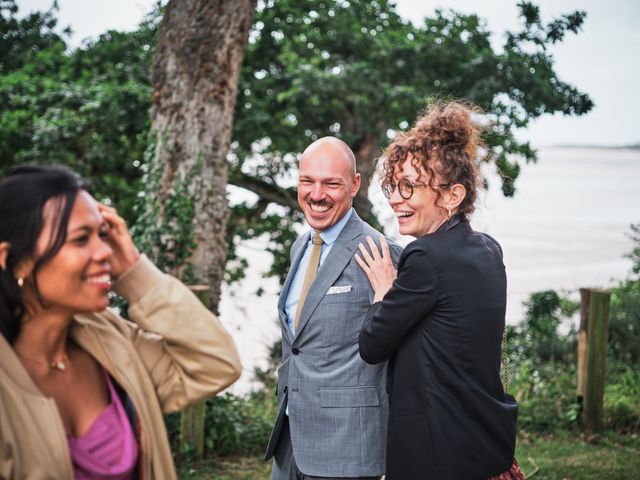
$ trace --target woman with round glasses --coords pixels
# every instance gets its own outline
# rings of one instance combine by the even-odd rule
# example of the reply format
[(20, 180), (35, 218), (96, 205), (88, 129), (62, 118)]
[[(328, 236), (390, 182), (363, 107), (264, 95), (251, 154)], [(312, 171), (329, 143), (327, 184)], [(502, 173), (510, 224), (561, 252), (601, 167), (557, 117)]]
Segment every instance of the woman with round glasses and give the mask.
[(479, 133), (472, 120), (474, 108), (459, 103), (433, 104), (408, 133), (400, 134), (385, 151), (382, 188), (398, 220), (400, 233), (417, 238), (405, 248), (395, 272), (383, 237), (380, 252), (368, 237), (368, 249), (361, 243), (357, 260), (373, 285), (375, 296), (359, 337), (360, 356), (371, 364), (389, 361), (387, 381), (390, 405), (387, 451), (387, 480), (482, 480), (495, 477), (507, 479), (524, 477), (514, 459), (517, 407), (514, 399), (504, 392), (499, 375), (506, 303), (506, 280), (501, 248), (494, 239), (471, 228), (468, 219), (474, 208), (479, 182), (478, 163), (480, 146)]
[[(95, 480), (172, 479), (176, 477), (162, 414), (172, 412), (222, 390), (238, 378), (241, 368), (234, 342), (216, 317), (178, 280), (159, 271), (145, 256), (139, 254), (124, 222), (115, 209), (99, 203), (90, 195), (87, 184), (71, 170), (54, 167), (22, 166), (0, 181), (0, 479), (91, 479)], [(108, 307), (108, 292), (112, 288), (128, 300), (131, 322), (123, 319)]]

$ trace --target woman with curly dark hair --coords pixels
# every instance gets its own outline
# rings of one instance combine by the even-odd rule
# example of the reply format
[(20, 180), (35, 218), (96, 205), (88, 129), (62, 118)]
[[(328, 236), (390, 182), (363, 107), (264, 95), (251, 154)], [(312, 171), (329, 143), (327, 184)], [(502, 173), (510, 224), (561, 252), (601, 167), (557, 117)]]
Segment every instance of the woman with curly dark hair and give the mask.
[(418, 120), (409, 132), (398, 136), (385, 151), (382, 188), (398, 219), (400, 233), (417, 238), (405, 248), (395, 271), (382, 237), (380, 252), (368, 238), (369, 251), (361, 244), (357, 261), (367, 275), (375, 291), (374, 303), (370, 308), (359, 338), (360, 356), (369, 363), (389, 361), (387, 386), (390, 397), (390, 411), (387, 450), (387, 480), (482, 480), (490, 478), (524, 478), (514, 459), (517, 406), (513, 398), (506, 394), (500, 381), (501, 343), (505, 323), (506, 279), (501, 247), (494, 239), (469, 227), (469, 215), (473, 212), (479, 183), (478, 163), (481, 150), (479, 130), (474, 123), (476, 108), (457, 102), (433, 104)]

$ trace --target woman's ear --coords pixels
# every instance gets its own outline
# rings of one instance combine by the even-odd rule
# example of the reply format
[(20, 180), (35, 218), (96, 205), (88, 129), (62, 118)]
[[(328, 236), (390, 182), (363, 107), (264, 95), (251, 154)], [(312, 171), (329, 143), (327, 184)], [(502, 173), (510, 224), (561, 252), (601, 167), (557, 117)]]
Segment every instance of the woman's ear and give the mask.
[(451, 210), (456, 210), (462, 202), (466, 196), (466, 191), (465, 187), (461, 184), (454, 184), (447, 190), (448, 196), (447, 203), (447, 207)]
[(7, 259), (9, 251), (10, 245), (8, 242), (0, 242), (0, 269), (5, 270), (6, 270)]

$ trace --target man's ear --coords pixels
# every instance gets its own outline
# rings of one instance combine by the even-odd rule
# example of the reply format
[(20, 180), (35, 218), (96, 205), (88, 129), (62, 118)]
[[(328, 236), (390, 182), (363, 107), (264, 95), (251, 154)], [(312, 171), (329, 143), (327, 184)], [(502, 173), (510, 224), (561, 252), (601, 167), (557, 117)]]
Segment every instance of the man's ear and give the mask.
[(6, 270), (6, 266), (10, 245), (8, 242), (0, 242), (0, 269), (5, 270)]
[(360, 188), (361, 184), (361, 177), (360, 173), (356, 173), (353, 180), (351, 197), (354, 198), (358, 192)]

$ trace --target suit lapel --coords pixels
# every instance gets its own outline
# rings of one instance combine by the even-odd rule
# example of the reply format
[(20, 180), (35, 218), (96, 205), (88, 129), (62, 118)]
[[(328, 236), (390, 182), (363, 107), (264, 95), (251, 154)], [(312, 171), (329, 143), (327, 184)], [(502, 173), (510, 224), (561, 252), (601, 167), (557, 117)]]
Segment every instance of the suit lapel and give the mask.
[(311, 286), (303, 307), (299, 321), (299, 325), (295, 337), (303, 330), (315, 310), (326, 294), (329, 288), (343, 271), (352, 258), (355, 252), (362, 232), (363, 223), (354, 210), (351, 216), (336, 240), (329, 253), (319, 270)]
[(308, 243), (310, 237), (310, 233), (307, 233), (300, 238), (292, 247), (291, 257), (292, 259), (292, 263), (290, 267), (278, 300), (278, 311), (279, 319), (283, 328), (290, 340), (291, 340), (291, 332), (287, 323), (287, 316), (285, 310), (286, 299), (288, 295), (289, 289), (297, 271), (300, 262), (304, 253), (306, 244)]

